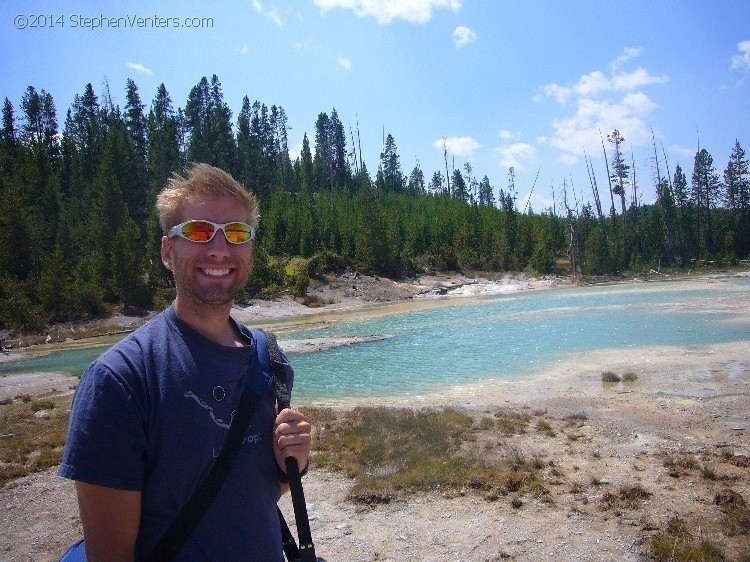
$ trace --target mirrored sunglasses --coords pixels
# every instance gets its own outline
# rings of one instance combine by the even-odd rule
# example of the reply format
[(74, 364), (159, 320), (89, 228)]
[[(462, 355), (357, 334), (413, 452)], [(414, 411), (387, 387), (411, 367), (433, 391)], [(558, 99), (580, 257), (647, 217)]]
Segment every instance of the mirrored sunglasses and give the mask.
[(253, 227), (243, 222), (216, 223), (205, 220), (191, 220), (176, 225), (171, 228), (168, 233), (168, 237), (178, 236), (194, 242), (203, 243), (211, 242), (218, 230), (222, 230), (227, 241), (232, 244), (243, 244), (255, 238), (255, 232)]

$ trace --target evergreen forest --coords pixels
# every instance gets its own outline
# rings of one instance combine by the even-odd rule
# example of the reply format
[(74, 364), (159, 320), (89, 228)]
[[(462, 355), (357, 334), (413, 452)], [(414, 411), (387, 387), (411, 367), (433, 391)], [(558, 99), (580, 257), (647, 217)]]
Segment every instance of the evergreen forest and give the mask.
[[(344, 126), (335, 109), (316, 116), (313, 139), (305, 135), (300, 156), (292, 161), (289, 154), (287, 117), (283, 108), (244, 98), (236, 119), (225, 102), (219, 78), (200, 78), (182, 107), (177, 107), (163, 83), (147, 108), (134, 81), (126, 81), (124, 108), (114, 104), (107, 83), (98, 94), (88, 83), (64, 114), (59, 114), (51, 94), (28, 86), (17, 108), (5, 97), (0, 134), (0, 329), (38, 331), (53, 323), (106, 315), (119, 306), (138, 311), (166, 305), (174, 295), (171, 279), (158, 256), (161, 234), (154, 208), (156, 195), (174, 171), (182, 173), (189, 162), (205, 162), (225, 169), (260, 197), (261, 221), (255, 248), (255, 270), (241, 297), (270, 296), (284, 290), (303, 297), (312, 276), (349, 267), (375, 275), (402, 278), (428, 271), (528, 271), (537, 274), (563, 273), (577, 277), (637, 273), (648, 269), (687, 268), (706, 262), (735, 264), (750, 254), (750, 177), (748, 159), (739, 141), (734, 142), (726, 169), (717, 171), (712, 155), (704, 148), (695, 154), (692, 170), (671, 167), (654, 139), (651, 172), (637, 179), (635, 166), (624, 153), (624, 139), (618, 130), (603, 133), (602, 144), (606, 173), (595, 174), (593, 163), (587, 156), (588, 177), (574, 185), (566, 179), (556, 189), (557, 205), (542, 212), (517, 208), (514, 170), (510, 167), (506, 186), (492, 186), (486, 174), (481, 179), (468, 162), (458, 168), (448, 162), (441, 171), (402, 170), (395, 138), (387, 134), (376, 170), (370, 172), (361, 156), (359, 131)], [(643, 204), (639, 199), (644, 190), (657, 193), (654, 204)]]

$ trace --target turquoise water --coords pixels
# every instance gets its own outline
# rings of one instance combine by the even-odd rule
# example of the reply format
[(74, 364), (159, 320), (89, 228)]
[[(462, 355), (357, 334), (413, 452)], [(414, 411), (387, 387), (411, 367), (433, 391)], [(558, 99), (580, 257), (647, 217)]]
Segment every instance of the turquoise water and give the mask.
[[(470, 302), (458, 300), (452, 306), (392, 315), (289, 334), (290, 338), (377, 334), (392, 336), (385, 340), (290, 357), (297, 373), (294, 398), (301, 401), (419, 394), (432, 390), (488, 379), (524, 377), (538, 372), (569, 354), (608, 348), (634, 348), (647, 345), (699, 346), (707, 344), (750, 340), (750, 325), (732, 320), (733, 296), (746, 295), (750, 289), (750, 278), (733, 278), (706, 289), (694, 290), (680, 283), (642, 284), (522, 292)], [(11, 372), (56, 371), (79, 373), (101, 352), (101, 348), (63, 352), (15, 363), (0, 364), (0, 375)]]
[(750, 325), (731, 322), (731, 313), (710, 311), (717, 304), (726, 309), (728, 294), (750, 291), (750, 279), (733, 279), (706, 290), (684, 290), (679, 284), (633, 285), (529, 292), (486, 299), (478, 303), (414, 312), (296, 333), (293, 337), (316, 337), (346, 334), (386, 334), (394, 337), (387, 340), (292, 357), (297, 377), (295, 396), (305, 399), (407, 395), (483, 380), (522, 377), (545, 371), (544, 367), (570, 354), (607, 348), (635, 348), (646, 345), (677, 345), (690, 346), (750, 340)]

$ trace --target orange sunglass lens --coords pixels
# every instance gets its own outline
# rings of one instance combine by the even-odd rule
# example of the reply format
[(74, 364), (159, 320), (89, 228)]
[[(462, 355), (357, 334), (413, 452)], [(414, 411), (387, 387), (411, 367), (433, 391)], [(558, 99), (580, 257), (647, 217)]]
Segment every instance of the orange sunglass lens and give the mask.
[(240, 223), (228, 223), (224, 229), (225, 235), (228, 241), (236, 244), (243, 243), (249, 240), (251, 232), (247, 225)]
[(200, 242), (206, 242), (210, 240), (214, 233), (214, 227), (211, 223), (200, 221), (193, 221), (183, 225), (182, 232), (185, 237), (193, 241)]

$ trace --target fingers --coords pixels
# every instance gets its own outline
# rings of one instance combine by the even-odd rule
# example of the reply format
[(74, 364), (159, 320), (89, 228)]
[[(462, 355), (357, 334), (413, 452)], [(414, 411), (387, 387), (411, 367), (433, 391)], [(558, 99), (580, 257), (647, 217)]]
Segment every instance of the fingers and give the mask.
[(305, 467), (310, 454), (311, 444), (311, 426), (304, 415), (297, 411), (289, 409), (283, 409), (276, 418), (274, 434), (274, 450), (279, 466), (285, 471), (284, 459), (288, 457), (295, 457), (301, 470)]

